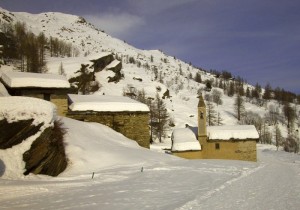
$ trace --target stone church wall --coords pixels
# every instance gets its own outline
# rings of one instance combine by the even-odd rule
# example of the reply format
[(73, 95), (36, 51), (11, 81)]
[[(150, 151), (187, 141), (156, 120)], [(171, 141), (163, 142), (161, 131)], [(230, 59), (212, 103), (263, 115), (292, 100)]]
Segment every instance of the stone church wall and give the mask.
[(90, 111), (82, 112), (77, 112), (69, 111), (66, 116), (80, 121), (93, 122), (97, 122), (107, 126), (111, 128), (129, 138), (136, 141), (139, 145), (146, 148), (150, 148), (150, 144), (149, 123), (149, 113), (145, 112), (94, 112)]
[(208, 141), (207, 144), (203, 145), (204, 157), (204, 158), (211, 159), (230, 159), (234, 160), (253, 161), (257, 161), (256, 148), (256, 140), (245, 140), (219, 141), (213, 140), (215, 141)]

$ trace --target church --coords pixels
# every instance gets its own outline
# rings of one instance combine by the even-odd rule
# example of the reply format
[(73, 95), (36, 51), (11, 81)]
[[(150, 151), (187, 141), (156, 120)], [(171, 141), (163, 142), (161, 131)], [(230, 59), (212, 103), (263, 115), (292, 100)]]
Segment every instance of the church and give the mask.
[(256, 144), (259, 139), (259, 135), (256, 129), (253, 125), (243, 125), (221, 126), (206, 126), (206, 106), (202, 96), (200, 96), (198, 106), (198, 127), (185, 126), (187, 128), (175, 129), (172, 134), (172, 146), (171, 150), (173, 155), (188, 159), (227, 159), (234, 160), (253, 161), (257, 161), (257, 157)]

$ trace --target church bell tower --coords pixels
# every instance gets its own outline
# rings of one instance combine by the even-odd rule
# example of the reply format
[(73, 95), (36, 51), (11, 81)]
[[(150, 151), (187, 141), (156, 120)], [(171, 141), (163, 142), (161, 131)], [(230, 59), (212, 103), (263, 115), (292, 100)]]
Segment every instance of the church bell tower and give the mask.
[(206, 119), (206, 106), (203, 98), (201, 94), (199, 97), (198, 110), (198, 139), (202, 148), (206, 146), (205, 145), (207, 142), (207, 136)]

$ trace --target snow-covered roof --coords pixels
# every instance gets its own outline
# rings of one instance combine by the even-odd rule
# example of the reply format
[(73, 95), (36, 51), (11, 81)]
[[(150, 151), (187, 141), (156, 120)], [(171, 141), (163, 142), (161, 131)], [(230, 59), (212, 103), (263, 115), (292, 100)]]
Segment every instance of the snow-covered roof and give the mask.
[(144, 112), (148, 112), (150, 111), (147, 105), (144, 104), (134, 100), (127, 97), (119, 96), (95, 95), (82, 95), (68, 94), (69, 98), (71, 102), (71, 105), (69, 106), (70, 110), (75, 111), (88, 111), (109, 112), (121, 112), (125, 111), (134, 112), (139, 111)]
[(211, 126), (207, 127), (207, 133), (209, 140), (239, 140), (254, 139), (258, 139), (259, 135), (254, 125), (233, 125), (229, 126)]
[(70, 88), (70, 84), (66, 78), (67, 77), (61, 76), (63, 75), (50, 74), (32, 73), (24, 72), (20, 72), (6, 71), (8, 72), (3, 72), (1, 76), (2, 79), (5, 84), (12, 88), (29, 87), (51, 88)]
[(116, 67), (116, 66), (121, 62), (117, 60), (113, 60), (110, 64), (106, 66), (106, 69), (108, 69)]
[(0, 97), (5, 96), (10, 96), (6, 89), (4, 85), (0, 82)]
[(7, 97), (0, 97), (0, 120), (6, 118), (8, 122), (12, 122), (22, 120), (34, 119), (33, 123), (36, 125), (44, 122), (44, 125), (51, 124), (54, 120), (56, 116), (56, 108), (54, 104), (50, 102), (40, 99), (30, 97), (12, 96)]
[(175, 129), (172, 134), (172, 146), (171, 150), (174, 151), (189, 151), (196, 150), (194, 151), (201, 150), (201, 146), (195, 135), (195, 133), (189, 128), (181, 128), (179, 129)]
[(111, 54), (110, 52), (100, 52), (102, 53), (98, 53), (90, 55), (88, 57), (90, 61), (97, 60), (107, 56)]

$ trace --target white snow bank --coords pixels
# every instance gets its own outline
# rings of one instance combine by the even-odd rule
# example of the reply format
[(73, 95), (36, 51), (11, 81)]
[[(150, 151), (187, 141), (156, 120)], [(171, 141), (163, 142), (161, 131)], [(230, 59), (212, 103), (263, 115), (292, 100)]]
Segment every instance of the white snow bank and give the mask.
[(0, 82), (0, 97), (5, 96), (10, 96), (6, 89), (4, 85)]
[(68, 107), (73, 111), (93, 111), (112, 112), (133, 111), (137, 111), (148, 112), (150, 111), (147, 105), (144, 104), (134, 100), (127, 97), (118, 96), (96, 95), (82, 95), (68, 94), (69, 98), (72, 104)]
[(55, 120), (56, 113), (56, 109), (55, 105), (47, 101), (35, 98), (15, 96), (9, 97), (0, 97), (0, 120), (6, 118), (8, 122), (13, 122), (17, 121), (22, 120), (34, 119), (33, 124), (37, 125), (43, 123), (48, 126)]
[(110, 64), (106, 66), (106, 69), (108, 69), (116, 67), (116, 66), (121, 62), (117, 60), (113, 60)]
[(195, 133), (189, 128), (181, 128), (179, 129), (175, 129), (172, 134), (172, 146), (171, 150), (174, 151), (186, 151), (197, 150), (201, 150), (201, 146), (195, 135)]
[(70, 85), (67, 79), (63, 76), (62, 75), (50, 74), (31, 73), (25, 72), (18, 72), (6, 71), (8, 72), (3, 72), (1, 77), (4, 82), (10, 87), (16, 88), (21, 87), (34, 87), (53, 88), (70, 88)]
[(129, 166), (136, 167), (138, 171), (143, 166), (151, 165), (157, 163), (174, 160), (174, 157), (169, 155), (157, 153), (141, 147), (134, 141), (129, 139), (108, 127), (97, 123), (91, 123), (83, 122), (67, 118), (62, 118), (64, 124), (68, 131), (68, 132), (65, 138), (66, 146), (66, 154), (69, 160), (69, 164), (66, 170), (61, 176), (78, 175), (87, 174), (91, 175), (93, 171), (94, 173), (105, 168), (113, 168), (123, 166)]
[(235, 140), (242, 139), (258, 139), (259, 137), (259, 135), (254, 125), (232, 125), (230, 126), (211, 126), (207, 127), (207, 132), (209, 140), (232, 140), (237, 139)]

